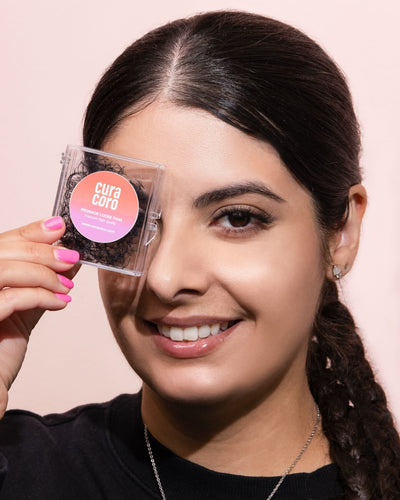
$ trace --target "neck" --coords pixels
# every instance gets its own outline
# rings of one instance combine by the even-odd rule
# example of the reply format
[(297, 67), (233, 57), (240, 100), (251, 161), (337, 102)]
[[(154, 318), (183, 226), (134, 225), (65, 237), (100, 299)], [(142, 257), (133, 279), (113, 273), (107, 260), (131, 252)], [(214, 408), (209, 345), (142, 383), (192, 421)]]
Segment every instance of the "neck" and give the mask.
[[(162, 397), (145, 384), (143, 387), (142, 416), (153, 436), (177, 455), (213, 470), (227, 473), (254, 476), (280, 476), (294, 460), (306, 442), (314, 426), (317, 414), (316, 405), (307, 385), (296, 395), (288, 395), (270, 394), (267, 398), (259, 400), (253, 393), (246, 400), (242, 397), (238, 400), (233, 399), (218, 403), (190, 404), (173, 401)], [(296, 466), (295, 472), (310, 472), (330, 462), (327, 440), (323, 435), (320, 425), (307, 451)]]

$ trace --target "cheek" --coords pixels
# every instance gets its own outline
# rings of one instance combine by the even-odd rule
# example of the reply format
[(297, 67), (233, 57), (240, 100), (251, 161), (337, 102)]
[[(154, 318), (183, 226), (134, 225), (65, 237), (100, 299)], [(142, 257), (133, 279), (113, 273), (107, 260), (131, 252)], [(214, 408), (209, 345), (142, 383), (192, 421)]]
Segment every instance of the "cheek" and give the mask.
[(141, 278), (135, 277), (114, 272), (111, 271), (99, 270), (98, 275), (99, 285), (102, 299), (110, 324), (113, 328), (118, 325), (122, 318), (128, 313), (141, 286)]
[(98, 277), (100, 289), (103, 302), (112, 331), (117, 342), (123, 353), (132, 367), (140, 366), (140, 355), (138, 361), (135, 357), (136, 351), (140, 352), (141, 343), (134, 340), (138, 340), (135, 334), (138, 329), (136, 323), (136, 319), (131, 313), (133, 307), (135, 307), (135, 299), (137, 299), (139, 291), (143, 285), (143, 278), (134, 277), (110, 271), (98, 270)]
[(218, 278), (230, 295), (256, 320), (271, 323), (271, 327), (289, 331), (293, 328), (309, 331), (313, 322), (324, 277), (324, 267), (319, 236), (313, 224), (308, 227), (296, 226), (269, 232), (263, 240), (252, 245), (237, 245), (233, 252), (227, 252), (220, 256), (218, 266)]

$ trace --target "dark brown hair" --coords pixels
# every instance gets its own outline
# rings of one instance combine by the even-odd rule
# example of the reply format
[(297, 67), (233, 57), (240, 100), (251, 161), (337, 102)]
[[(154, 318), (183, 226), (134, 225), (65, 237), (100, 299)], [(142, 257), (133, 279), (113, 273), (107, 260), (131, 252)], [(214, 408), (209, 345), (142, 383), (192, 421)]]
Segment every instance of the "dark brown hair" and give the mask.
[[(350, 187), (361, 180), (359, 164), (360, 142), (359, 129), (347, 84), (341, 72), (328, 55), (313, 41), (297, 29), (275, 20), (244, 12), (224, 11), (207, 13), (176, 21), (152, 31), (134, 43), (121, 54), (102, 77), (87, 108), (84, 130), (84, 145), (100, 149), (106, 138), (123, 118), (161, 97), (180, 106), (201, 108), (248, 134), (266, 141), (275, 147), (289, 171), (312, 194), (321, 228), (325, 235), (337, 230), (345, 221)], [(400, 498), (400, 441), (387, 407), (384, 392), (375, 380), (350, 313), (339, 300), (336, 284), (328, 279), (324, 285), (310, 345), (307, 367), (311, 391), (321, 410), (325, 434), (329, 440), (332, 459), (339, 465), (345, 490), (345, 498), (386, 499)]]

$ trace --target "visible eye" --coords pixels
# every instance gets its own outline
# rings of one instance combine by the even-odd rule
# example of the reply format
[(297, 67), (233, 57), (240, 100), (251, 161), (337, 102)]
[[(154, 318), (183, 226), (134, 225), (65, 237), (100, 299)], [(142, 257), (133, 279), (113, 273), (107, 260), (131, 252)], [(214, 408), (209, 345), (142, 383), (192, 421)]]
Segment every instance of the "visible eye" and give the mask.
[(275, 220), (270, 214), (257, 210), (252, 207), (237, 207), (227, 207), (222, 209), (214, 215), (213, 224), (215, 226), (228, 235), (239, 236), (257, 231), (267, 227)]
[(244, 227), (251, 223), (252, 215), (248, 212), (236, 210), (220, 218), (220, 224), (227, 227), (233, 227), (237, 228)]

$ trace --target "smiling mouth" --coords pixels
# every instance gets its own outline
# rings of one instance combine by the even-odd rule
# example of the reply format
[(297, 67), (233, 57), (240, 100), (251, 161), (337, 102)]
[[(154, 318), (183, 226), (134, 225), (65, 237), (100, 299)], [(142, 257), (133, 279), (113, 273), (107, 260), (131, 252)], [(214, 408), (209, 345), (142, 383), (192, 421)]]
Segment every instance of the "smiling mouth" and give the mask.
[(211, 324), (209, 325), (193, 326), (182, 328), (175, 326), (170, 326), (159, 324), (153, 324), (159, 334), (174, 341), (195, 341), (217, 335), (225, 331), (230, 328), (238, 322), (238, 320)]

